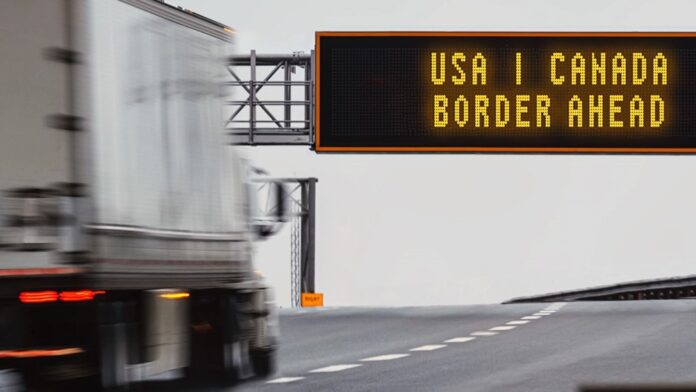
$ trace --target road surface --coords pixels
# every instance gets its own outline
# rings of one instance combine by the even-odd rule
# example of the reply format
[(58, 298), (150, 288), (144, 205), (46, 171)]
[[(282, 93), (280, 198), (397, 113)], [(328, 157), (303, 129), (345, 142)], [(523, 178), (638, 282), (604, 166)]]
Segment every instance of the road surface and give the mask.
[(280, 314), (282, 339), (278, 373), (271, 379), (249, 383), (235, 389), (239, 391), (577, 391), (580, 385), (616, 383), (685, 383), (696, 387), (696, 300), (675, 301), (593, 302), (469, 306), (453, 307), (369, 309), (350, 308), (287, 312)]

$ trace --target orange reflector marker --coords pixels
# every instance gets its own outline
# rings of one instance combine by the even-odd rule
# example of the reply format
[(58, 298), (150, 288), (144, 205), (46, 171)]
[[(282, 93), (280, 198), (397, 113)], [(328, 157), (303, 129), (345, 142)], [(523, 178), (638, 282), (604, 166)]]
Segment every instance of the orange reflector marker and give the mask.
[(190, 297), (190, 293), (186, 292), (174, 292), (170, 293), (166, 293), (160, 294), (160, 297), (166, 299), (183, 299), (188, 298)]
[(62, 356), (79, 354), (84, 351), (80, 348), (65, 348), (61, 349), (52, 349), (30, 350), (6, 350), (0, 351), (0, 358), (25, 358), (48, 357)]
[(23, 292), (20, 293), (19, 298), (22, 303), (41, 303), (54, 302), (58, 300), (58, 294), (56, 291), (52, 291)]
[(323, 307), (323, 293), (302, 293), (301, 300), (301, 307)]

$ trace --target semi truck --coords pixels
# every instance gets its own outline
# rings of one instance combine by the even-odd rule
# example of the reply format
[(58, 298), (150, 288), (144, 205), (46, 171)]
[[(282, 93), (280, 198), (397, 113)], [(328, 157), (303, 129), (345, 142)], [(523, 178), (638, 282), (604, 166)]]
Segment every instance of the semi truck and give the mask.
[[(234, 31), (221, 23), (158, 0), (2, 0), (0, 10), (0, 369), (21, 379), (25, 388), (62, 389), (63, 383), (83, 382), (95, 389), (123, 389), (142, 381), (203, 377), (227, 384), (252, 376), (266, 376), (272, 372), (278, 334), (271, 293), (253, 264), (254, 242), (275, 232), (284, 219), (284, 208), (277, 208), (273, 217), (253, 218), (254, 196), (245, 164), (224, 134), (225, 67), (234, 39)], [(270, 186), (282, 207), (282, 183)]]

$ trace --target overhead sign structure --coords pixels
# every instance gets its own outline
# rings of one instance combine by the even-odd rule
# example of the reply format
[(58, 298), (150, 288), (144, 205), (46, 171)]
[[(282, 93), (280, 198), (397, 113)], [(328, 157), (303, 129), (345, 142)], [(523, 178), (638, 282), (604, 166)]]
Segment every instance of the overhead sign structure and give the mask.
[(453, 32), (317, 32), (316, 37), (316, 121), (315, 149), (320, 152), (464, 152), (603, 153), (696, 153), (696, 33), (623, 33), (569, 32), (565, 33)]

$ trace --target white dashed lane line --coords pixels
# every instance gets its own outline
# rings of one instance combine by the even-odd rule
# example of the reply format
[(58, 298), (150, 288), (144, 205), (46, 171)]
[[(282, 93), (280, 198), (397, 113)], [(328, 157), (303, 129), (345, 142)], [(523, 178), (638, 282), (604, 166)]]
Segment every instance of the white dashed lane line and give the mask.
[(361, 364), (341, 364), (337, 365), (334, 365), (316, 369), (308, 371), (310, 372), (308, 373), (330, 373), (337, 372), (362, 366)]
[[(564, 303), (555, 303), (531, 315), (522, 317), (518, 320), (509, 321), (504, 325), (493, 327), (486, 331), (480, 331), (472, 332), (468, 337), (457, 337), (446, 340), (442, 343), (465, 343), (474, 340), (476, 336), (485, 336), (485, 337), (498, 335), (500, 331), (506, 331), (514, 329), (518, 326), (524, 325), (529, 323), (533, 320), (541, 319), (542, 317), (551, 315), (559, 310), (567, 304)], [(338, 372), (362, 366), (362, 364), (338, 364), (311, 370), (307, 373), (331, 373)], [(395, 360), (407, 357), (411, 355), (406, 353), (400, 353), (396, 354), (388, 354), (375, 356), (361, 359), (360, 362), (375, 362)], [(447, 347), (447, 344), (431, 344), (413, 348), (408, 351), (413, 352), (425, 352), (437, 350)], [(276, 384), (289, 383), (305, 379), (305, 377), (281, 377), (265, 382), (269, 384)]]
[(472, 336), (493, 336), (498, 334), (498, 332), (484, 331), (479, 331), (469, 334)]
[(507, 325), (503, 326), (499, 326), (488, 329), (491, 331), (507, 331), (516, 328), (516, 326), (512, 325)]
[(359, 360), (362, 362), (371, 362), (382, 361), (386, 361), (403, 358), (408, 356), (411, 354), (386, 354), (388, 355), (383, 355), (366, 358)]
[(281, 377), (265, 382), (269, 384), (273, 384), (288, 383), (298, 381), (303, 379), (306, 377)]
[(446, 345), (426, 345), (410, 349), (409, 351), (415, 352), (424, 351), (432, 351), (440, 349), (446, 347)]
[(513, 320), (515, 321), (511, 321), (505, 324), (509, 325), (522, 325), (526, 324), (530, 322), (529, 320)]
[(454, 338), (447, 340), (445, 340), (444, 343), (463, 343), (471, 341), (475, 339), (475, 337), (456, 337), (458, 338)]

